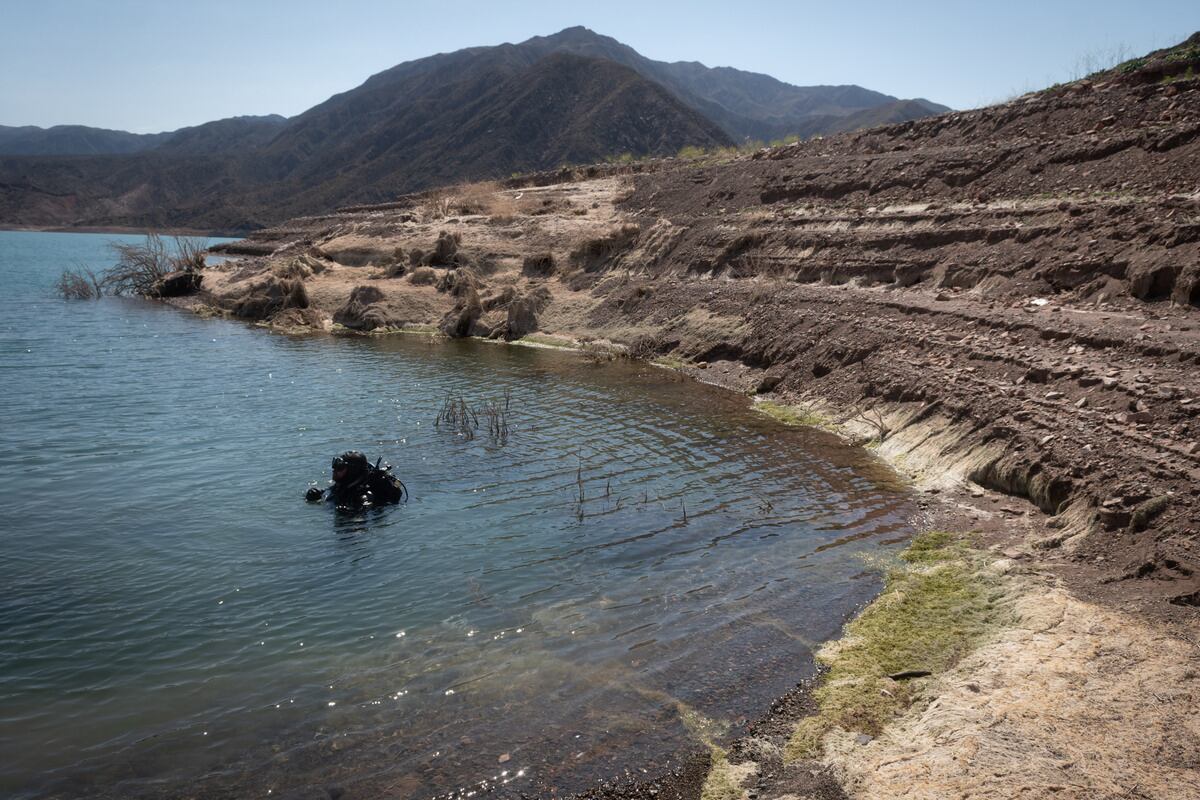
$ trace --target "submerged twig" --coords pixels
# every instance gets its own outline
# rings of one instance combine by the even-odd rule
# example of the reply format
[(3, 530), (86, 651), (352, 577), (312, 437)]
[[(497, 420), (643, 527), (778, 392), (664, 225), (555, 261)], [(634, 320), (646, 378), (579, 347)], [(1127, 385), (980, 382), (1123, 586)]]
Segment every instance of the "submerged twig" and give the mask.
[(445, 429), (467, 440), (474, 439), (476, 429), (480, 429), (480, 417), (486, 422), (486, 430), (493, 443), (505, 444), (511, 431), (508, 416), (511, 405), (511, 392), (507, 390), (502, 402), (490, 398), (477, 408), (472, 408), (461, 395), (448, 394), (435, 420), (435, 426), (440, 429)]
[(465, 439), (469, 440), (474, 438), (474, 432), (479, 423), (477, 414), (470, 408), (462, 397), (448, 394), (440, 411), (435, 421), (435, 427), (440, 429), (444, 428)]
[(56, 292), (65, 299), (99, 299), (103, 294), (103, 281), (89, 268), (80, 264), (77, 268), (64, 270), (56, 284)]

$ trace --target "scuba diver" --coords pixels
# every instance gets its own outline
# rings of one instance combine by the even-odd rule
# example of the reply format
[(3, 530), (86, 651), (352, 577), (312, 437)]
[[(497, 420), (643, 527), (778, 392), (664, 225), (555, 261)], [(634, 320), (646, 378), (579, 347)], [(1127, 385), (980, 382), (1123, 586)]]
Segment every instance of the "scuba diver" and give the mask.
[(332, 459), (332, 479), (328, 488), (324, 489), (314, 486), (307, 490), (305, 498), (308, 502), (326, 501), (335, 503), (338, 509), (355, 510), (363, 508), (407, 502), (408, 492), (402, 481), (390, 473), (391, 465), (386, 464), (380, 465), (381, 458), (373, 466), (362, 452), (348, 451)]

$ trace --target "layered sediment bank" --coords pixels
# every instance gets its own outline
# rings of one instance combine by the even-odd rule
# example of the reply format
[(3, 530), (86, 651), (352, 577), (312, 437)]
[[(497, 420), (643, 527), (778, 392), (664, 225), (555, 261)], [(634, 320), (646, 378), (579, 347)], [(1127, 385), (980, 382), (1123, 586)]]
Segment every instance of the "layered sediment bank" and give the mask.
[[(876, 450), (926, 493), (927, 528), (964, 533), (993, 566), (1006, 616), (928, 678), (882, 730), (824, 729), (820, 749), (789, 757), (787, 743), (811, 701), (785, 702), (763, 727), (763, 742), (720, 751), (715, 772), (704, 791), (732, 796), (977, 797), (1186, 797), (1200, 780), (1200, 722), (1196, 713), (1200, 651), (1200, 81), (1200, 37), (1094, 77), (997, 106), (764, 151), (732, 160), (663, 161), (629, 170), (601, 167), (450, 189), (288, 222), (224, 249), (237, 258), (205, 271), (202, 292), (182, 302), (198, 310), (257, 320), (281, 330), (374, 333), (407, 330), (579, 346), (592, 358), (628, 356), (653, 360), (792, 409), (794, 419), (832, 428)], [(693, 775), (676, 782), (681, 797), (699, 792)]]

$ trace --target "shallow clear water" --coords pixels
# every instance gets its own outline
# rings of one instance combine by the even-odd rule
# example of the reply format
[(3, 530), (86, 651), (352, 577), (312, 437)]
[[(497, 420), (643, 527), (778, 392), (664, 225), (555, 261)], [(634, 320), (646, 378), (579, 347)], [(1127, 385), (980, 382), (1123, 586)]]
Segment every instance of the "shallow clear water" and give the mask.
[[(432, 796), (500, 781), (502, 791), (569, 791), (632, 767), (653, 767), (688, 740), (689, 709), (735, 727), (811, 671), (811, 651), (878, 589), (877, 563), (908, 534), (906, 499), (877, 464), (819, 432), (786, 429), (751, 411), (748, 401), (643, 365), (593, 365), (561, 352), (404, 336), (379, 339), (289, 338), (231, 321), (207, 320), (135, 298), (69, 303), (54, 298), (50, 286), (64, 265), (105, 264), (107, 235), (0, 233), (0, 466), (10, 490), (0, 516), (0, 792), (14, 796), (297, 796), (335, 784), (348, 796)], [(325, 480), (330, 456), (351, 447), (392, 461), (412, 492), (410, 504), (350, 518), (302, 501), (307, 484)], [(449, 392), (476, 403), (511, 392), (510, 438), (464, 440), (432, 424)]]

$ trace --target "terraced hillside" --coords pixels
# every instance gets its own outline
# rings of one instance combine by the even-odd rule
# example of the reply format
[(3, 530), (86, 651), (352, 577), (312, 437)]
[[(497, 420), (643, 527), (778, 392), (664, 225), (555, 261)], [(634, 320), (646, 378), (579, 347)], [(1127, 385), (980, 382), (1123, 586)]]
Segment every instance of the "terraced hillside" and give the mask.
[[(1138, 785), (1154, 796), (1181, 796), (1179, 776), (1196, 774), (1195, 671), (1171, 655), (1172, 696), (1138, 683), (1139, 732), (1117, 730), (1124, 711), (1099, 719), (1085, 696), (1120, 698), (1121, 677), (1161, 645), (1196, 661), (1194, 632), (1200, 601), (1200, 88), (1200, 33), (1179, 45), (1080, 81), (986, 108), (771, 149), (733, 160), (665, 161), (629, 169), (602, 167), (529, 176), (502, 184), (461, 186), (289, 222), (227, 249), (243, 257), (204, 273), (204, 290), (185, 305), (269, 322), (279, 329), (377, 333), (405, 329), (581, 345), (596, 358), (618, 351), (801, 409), (805, 419), (858, 437), (912, 477), (932, 513), (983, 531), (1009, 564), (1022, 564), (1030, 580), (1051, 581), (1065, 609), (1056, 622), (1030, 627), (1003, 656), (1009, 666), (1041, 648), (1091, 647), (1052, 681), (1048, 659), (1010, 672), (1044, 693), (1021, 712), (1003, 710), (1005, 687), (978, 682), (962, 696), (985, 710), (1015, 748), (969, 773), (977, 797), (1005, 797), (1025, 785), (1029, 796), (1111, 797)], [(869, 796), (956, 796), (970, 763), (933, 763), (925, 751), (902, 758), (928, 770)], [(758, 759), (761, 797), (796, 794), (779, 776)], [(1042, 742), (1048, 723), (1065, 739)]]

